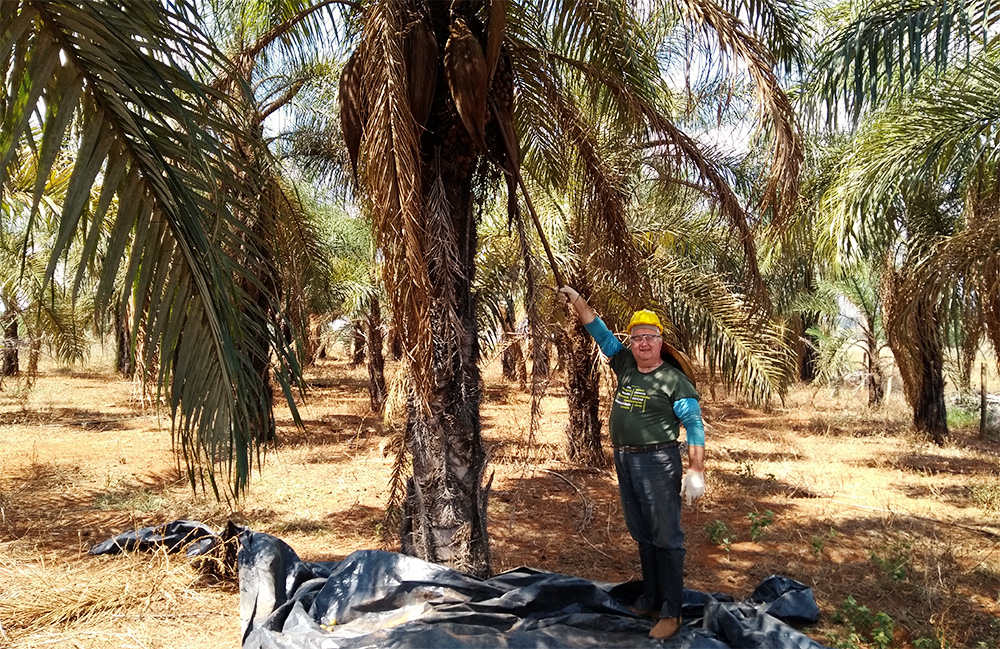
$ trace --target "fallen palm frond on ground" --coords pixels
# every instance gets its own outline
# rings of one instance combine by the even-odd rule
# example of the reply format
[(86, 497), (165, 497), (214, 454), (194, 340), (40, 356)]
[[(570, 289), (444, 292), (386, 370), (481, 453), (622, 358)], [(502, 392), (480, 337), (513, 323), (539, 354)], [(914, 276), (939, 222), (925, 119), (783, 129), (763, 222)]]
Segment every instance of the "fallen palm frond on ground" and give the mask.
[(163, 553), (117, 556), (108, 560), (86, 557), (71, 563), (48, 564), (34, 556), (26, 549), (18, 550), (13, 543), (5, 543), (0, 554), (0, 582), (3, 586), (0, 596), (0, 637), (9, 640), (42, 631), (52, 631), (72, 624), (85, 622), (91, 624), (125, 614), (134, 615), (158, 603), (174, 601), (194, 584), (200, 576), (186, 561)]

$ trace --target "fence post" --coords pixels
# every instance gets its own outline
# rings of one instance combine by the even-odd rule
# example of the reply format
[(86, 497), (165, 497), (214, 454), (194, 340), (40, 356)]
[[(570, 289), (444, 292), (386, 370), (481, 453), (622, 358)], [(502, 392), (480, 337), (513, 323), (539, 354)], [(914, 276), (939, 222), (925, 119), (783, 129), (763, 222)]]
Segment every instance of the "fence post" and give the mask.
[(986, 440), (987, 416), (987, 398), (986, 385), (987, 375), (986, 364), (985, 360), (981, 364), (981, 404), (980, 421), (979, 440)]

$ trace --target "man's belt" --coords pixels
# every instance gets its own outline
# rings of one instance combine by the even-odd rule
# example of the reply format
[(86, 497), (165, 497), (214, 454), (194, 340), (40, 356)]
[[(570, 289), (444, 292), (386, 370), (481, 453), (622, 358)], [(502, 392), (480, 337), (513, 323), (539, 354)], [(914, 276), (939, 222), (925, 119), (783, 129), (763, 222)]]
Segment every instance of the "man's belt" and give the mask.
[(673, 441), (647, 445), (633, 446), (626, 445), (614, 447), (615, 449), (624, 453), (638, 453), (651, 452), (676, 447), (680, 443), (676, 440)]

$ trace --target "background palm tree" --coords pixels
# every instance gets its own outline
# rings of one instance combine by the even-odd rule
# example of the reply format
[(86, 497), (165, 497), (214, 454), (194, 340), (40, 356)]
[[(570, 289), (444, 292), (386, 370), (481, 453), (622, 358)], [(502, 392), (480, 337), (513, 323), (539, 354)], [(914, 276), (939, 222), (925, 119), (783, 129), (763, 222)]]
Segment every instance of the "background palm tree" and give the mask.
[[(158, 381), (168, 392), (180, 451), (189, 463), (189, 475), (215, 491), (236, 495), (246, 486), (260, 435), (272, 423), (270, 391), (254, 368), (274, 354), (283, 371), (276, 374), (288, 396), (299, 370), (294, 350), (281, 329), (270, 326), (270, 315), (280, 310), (278, 299), (256, 280), (271, 273), (263, 247), (272, 243), (255, 236), (244, 224), (266, 215), (270, 207), (261, 171), (269, 159), (258, 134), (233, 118), (254, 112), (233, 71), (234, 93), (224, 96), (197, 79), (214, 78), (233, 67), (201, 33), (193, 6), (183, 0), (164, 6), (154, 3), (103, 3), (23, 0), (0, 5), (0, 31), (5, 35), (0, 56), (6, 91), (0, 98), (0, 184), (7, 193), (10, 170), (20, 163), (28, 142), (38, 171), (28, 223), (32, 227), (46, 177), (63, 153), (74, 162), (45, 279), (50, 282), (56, 265), (76, 240), (79, 268), (96, 265), (96, 308), (106, 311), (118, 280), (137, 298), (136, 313), (146, 313), (145, 350), (160, 357)], [(215, 458), (222, 458), (223, 485), (216, 480)], [(90, 208), (91, 188), (99, 188), (97, 202)], [(70, 290), (80, 289), (80, 272)]]
[[(58, 230), (58, 207), (64, 199), (72, 167), (66, 159), (55, 164), (42, 190), (38, 213), (31, 220), (33, 195), (38, 173), (31, 156), (23, 155), (9, 177), (7, 189), (0, 197), (0, 291), (0, 330), (4, 338), (3, 362), (0, 376), (16, 376), (20, 374), (21, 349), (30, 351), (27, 375), (29, 384), (33, 379), (42, 345), (47, 344), (61, 361), (68, 362), (84, 358), (88, 347), (88, 336), (94, 328), (95, 311), (89, 299), (75, 302), (65, 285), (45, 282), (45, 274), (51, 253), (50, 244)], [(29, 222), (37, 226), (29, 229)]]
[(860, 349), (863, 359), (863, 384), (867, 388), (869, 408), (880, 408), (886, 396), (888, 372), (880, 357), (882, 350), (888, 345), (884, 325), (882, 291), (883, 285), (881, 268), (861, 260), (853, 266), (841, 269), (839, 277), (819, 279), (814, 293), (801, 296), (792, 307), (797, 310), (820, 313), (824, 319), (823, 326), (815, 329), (821, 358), (820, 378), (829, 383), (839, 384), (854, 366), (851, 353), (854, 348)]
[[(995, 256), (988, 247), (997, 238), (996, 206), (993, 176), (997, 148), (995, 138), (997, 62), (989, 41), (998, 16), (989, 3), (974, 2), (969, 4), (917, 3), (863, 5), (825, 44), (817, 67), (824, 95), (832, 106), (846, 106), (856, 120), (869, 105), (878, 109), (865, 116), (829, 202), (846, 251), (858, 251), (872, 259), (882, 256), (888, 265), (885, 309), (890, 343), (899, 366), (916, 427), (927, 431), (940, 444), (947, 433), (944, 401), (944, 327), (949, 309), (958, 304), (982, 304), (988, 330), (997, 331), (988, 305), (995, 299)], [(974, 325), (980, 318), (964, 318)]]
[(377, 281), (377, 267), (369, 222), (342, 214), (336, 217), (327, 216), (324, 237), (329, 242), (330, 298), (326, 319), (341, 319), (351, 323), (344, 327), (356, 338), (359, 333), (364, 345), (362, 349), (369, 374), (369, 392), (371, 407), (374, 412), (381, 412), (387, 396), (383, 346), (384, 341), (382, 308), (385, 298)]

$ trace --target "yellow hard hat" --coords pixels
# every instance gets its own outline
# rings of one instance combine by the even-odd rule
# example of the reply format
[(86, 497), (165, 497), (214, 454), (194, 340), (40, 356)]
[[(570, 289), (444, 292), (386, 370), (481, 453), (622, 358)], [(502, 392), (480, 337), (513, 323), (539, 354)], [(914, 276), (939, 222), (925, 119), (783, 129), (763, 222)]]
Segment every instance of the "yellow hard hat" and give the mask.
[(652, 326), (656, 328), (661, 335), (663, 331), (663, 327), (658, 317), (652, 310), (643, 310), (635, 311), (626, 329), (630, 334), (633, 327), (642, 325), (647, 326)]

